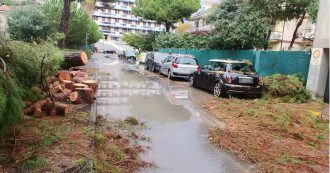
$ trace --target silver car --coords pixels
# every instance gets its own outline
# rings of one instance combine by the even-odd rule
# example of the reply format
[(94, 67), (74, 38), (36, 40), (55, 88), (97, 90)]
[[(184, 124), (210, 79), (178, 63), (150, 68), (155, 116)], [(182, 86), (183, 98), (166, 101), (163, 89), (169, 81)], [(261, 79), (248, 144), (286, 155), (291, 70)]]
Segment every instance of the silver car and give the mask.
[(194, 56), (190, 55), (172, 54), (162, 61), (161, 67), (159, 71), (160, 74), (163, 74), (168, 76), (168, 78), (188, 78), (189, 76), (200, 68), (197, 60)]

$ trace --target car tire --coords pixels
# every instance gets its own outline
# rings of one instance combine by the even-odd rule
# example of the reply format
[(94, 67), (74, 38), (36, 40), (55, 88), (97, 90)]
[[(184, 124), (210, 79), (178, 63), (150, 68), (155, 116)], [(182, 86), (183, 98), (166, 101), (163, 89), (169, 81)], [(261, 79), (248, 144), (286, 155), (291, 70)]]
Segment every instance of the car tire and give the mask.
[(167, 77), (169, 78), (167, 79), (172, 79), (171, 72), (169, 69), (168, 73)]
[(154, 65), (152, 65), (151, 70), (151, 72), (155, 72), (155, 68)]
[(189, 78), (189, 86), (194, 87), (195, 87), (194, 75), (191, 75)]
[(225, 95), (225, 91), (223, 87), (221, 82), (219, 82), (215, 84), (213, 90), (213, 92), (214, 96), (219, 97), (223, 97)]

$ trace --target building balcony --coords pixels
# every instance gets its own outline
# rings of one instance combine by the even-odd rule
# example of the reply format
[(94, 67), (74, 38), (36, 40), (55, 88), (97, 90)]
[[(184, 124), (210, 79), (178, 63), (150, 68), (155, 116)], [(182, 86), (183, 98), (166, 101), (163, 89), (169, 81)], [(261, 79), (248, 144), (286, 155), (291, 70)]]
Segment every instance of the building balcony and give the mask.
[(272, 32), (271, 33), (269, 40), (270, 41), (274, 41), (272, 42), (277, 41), (283, 40), (282, 39), (282, 37), (283, 33), (281, 32), (274, 31)]

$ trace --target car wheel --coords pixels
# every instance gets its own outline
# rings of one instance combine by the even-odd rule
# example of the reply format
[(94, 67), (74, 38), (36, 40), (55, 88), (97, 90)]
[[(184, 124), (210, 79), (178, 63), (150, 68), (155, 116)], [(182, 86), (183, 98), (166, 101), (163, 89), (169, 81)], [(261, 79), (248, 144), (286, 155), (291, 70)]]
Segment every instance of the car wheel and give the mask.
[(151, 72), (155, 72), (155, 68), (154, 65), (152, 65), (151, 70)]
[(171, 72), (169, 69), (168, 73), (167, 77), (169, 78), (167, 79), (172, 79)]
[(192, 87), (196, 86), (195, 85), (194, 76), (192, 74), (189, 78), (189, 85)]
[(220, 97), (224, 95), (222, 86), (223, 85), (219, 82), (215, 84), (213, 92), (216, 97)]

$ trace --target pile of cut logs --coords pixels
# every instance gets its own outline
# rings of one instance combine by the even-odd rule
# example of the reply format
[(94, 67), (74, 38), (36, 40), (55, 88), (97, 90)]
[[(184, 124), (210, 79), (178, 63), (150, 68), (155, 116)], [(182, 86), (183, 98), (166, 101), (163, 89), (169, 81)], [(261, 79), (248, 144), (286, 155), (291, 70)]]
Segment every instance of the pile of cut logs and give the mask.
[[(73, 104), (92, 104), (96, 98), (95, 97), (96, 92), (98, 87), (97, 81), (89, 79), (89, 76), (85, 69), (81, 67), (72, 67), (67, 70), (61, 70), (54, 76), (46, 79), (47, 87), (47, 91), (45, 91), (49, 97), (47, 99), (39, 101), (33, 104), (27, 102), (23, 112), (27, 115), (33, 115), (36, 117), (41, 117), (45, 115), (55, 116), (58, 115), (65, 115), (67, 111), (68, 106), (61, 102), (70, 102)], [(87, 62), (80, 63), (75, 61), (75, 65), (83, 65), (87, 63)], [(72, 63), (72, 56), (70, 56), (70, 60)]]

